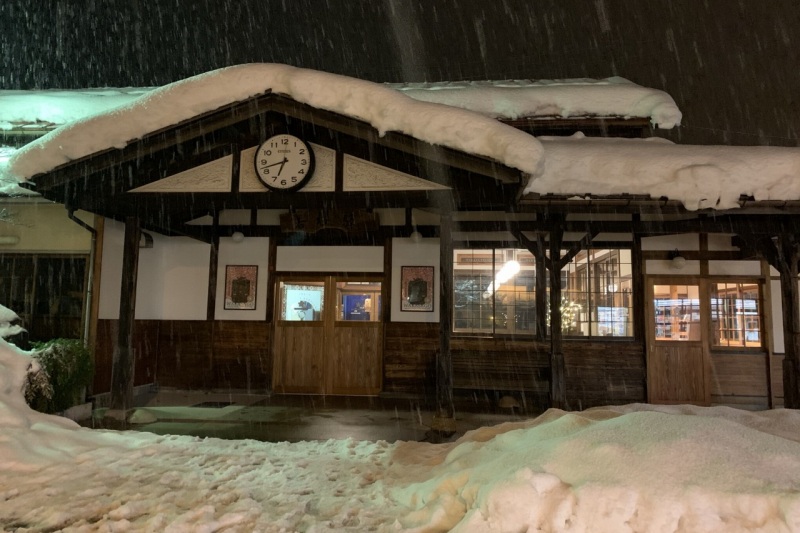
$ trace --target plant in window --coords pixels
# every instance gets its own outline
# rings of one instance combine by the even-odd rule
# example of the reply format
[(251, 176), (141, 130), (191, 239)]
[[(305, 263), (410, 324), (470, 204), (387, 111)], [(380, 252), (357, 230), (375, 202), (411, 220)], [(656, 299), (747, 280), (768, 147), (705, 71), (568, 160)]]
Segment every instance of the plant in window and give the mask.
[[(560, 307), (562, 320), (561, 327), (562, 332), (569, 332), (573, 330), (577, 327), (577, 320), (582, 309), (582, 305), (566, 298), (562, 298)], [(548, 328), (550, 325), (550, 318), (551, 314), (549, 305), (548, 306), (546, 320)]]

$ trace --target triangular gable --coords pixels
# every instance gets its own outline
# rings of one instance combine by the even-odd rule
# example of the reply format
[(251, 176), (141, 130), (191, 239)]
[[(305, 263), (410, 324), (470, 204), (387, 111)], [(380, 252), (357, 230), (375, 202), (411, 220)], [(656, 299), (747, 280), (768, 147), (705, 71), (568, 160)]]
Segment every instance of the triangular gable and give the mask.
[(215, 160), (133, 189), (128, 192), (153, 193), (186, 192), (231, 192), (233, 156), (229, 155)]
[(343, 165), (343, 190), (348, 192), (367, 191), (441, 190), (446, 190), (450, 188), (442, 185), (376, 164), (353, 156), (345, 155)]

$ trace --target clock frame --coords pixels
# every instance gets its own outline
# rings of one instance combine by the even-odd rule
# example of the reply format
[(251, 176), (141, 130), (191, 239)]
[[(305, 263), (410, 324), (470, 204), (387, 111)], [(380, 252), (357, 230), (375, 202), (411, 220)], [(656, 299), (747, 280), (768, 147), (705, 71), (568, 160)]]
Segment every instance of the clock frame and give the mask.
[(287, 133), (272, 135), (257, 148), (254, 159), (254, 164), (256, 175), (263, 185), (271, 190), (281, 192), (291, 192), (299, 190), (307, 184), (313, 175), (315, 164), (313, 149), (307, 143), (298, 137)]

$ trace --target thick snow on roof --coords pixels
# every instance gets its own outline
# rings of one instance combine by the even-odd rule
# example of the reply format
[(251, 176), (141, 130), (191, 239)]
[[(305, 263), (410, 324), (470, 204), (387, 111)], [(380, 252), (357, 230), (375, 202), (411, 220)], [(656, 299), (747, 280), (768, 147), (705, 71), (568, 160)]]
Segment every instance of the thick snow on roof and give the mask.
[(271, 90), (317, 108), (332, 111), (368, 122), (382, 134), (392, 131), (404, 133), (424, 141), (483, 156), (528, 173), (538, 170), (542, 147), (535, 138), (483, 115), (443, 105), (417, 101), (383, 85), (338, 75), (276, 64), (250, 64), (226, 68), (200, 75), (159, 88), (124, 106), (67, 125), (24, 147), (11, 158), (7, 171), (14, 177), (24, 180), (84, 156), (110, 148), (121, 148), (147, 134), (224, 106)]
[(50, 127), (64, 124), (126, 104), (152, 90), (147, 88), (122, 88), (116, 89), (109, 88), (105, 89), (51, 90), (26, 91), (22, 90), (0, 90), (0, 130), (9, 130), (13, 128), (38, 127)]
[(592, 196), (635, 194), (680, 201), (689, 210), (709, 208), (728, 209), (739, 207), (740, 195), (752, 196), (756, 201), (775, 200), (800, 200), (800, 149), (777, 147), (707, 146), (679, 145), (660, 138), (638, 139), (590, 138), (577, 134), (570, 137), (539, 137), (545, 150), (543, 171), (530, 179), (523, 192), (528, 193)]
[(511, 119), (530, 117), (550, 117), (565, 118), (600, 117), (649, 118), (658, 128), (669, 129), (680, 124), (682, 114), (670, 95), (662, 91), (640, 86), (620, 76), (605, 79), (521, 80), (430, 83), (420, 84), (392, 84), (391, 86), (418, 100), (440, 103), (471, 110), (496, 118)]
[(558, 531), (605, 533), (632, 532), (787, 532), (800, 530), (800, 412), (788, 409), (752, 413), (723, 407), (659, 406), (637, 405), (593, 409), (576, 414), (551, 409), (539, 418), (481, 428), (449, 444), (342, 440), (278, 443), (90, 430), (59, 417), (32, 412), (20, 392), (31, 358), (0, 338), (0, 524), (28, 531), (317, 531), (443, 532)]
[[(611, 117), (649, 118), (654, 125), (667, 129), (679, 125), (682, 116), (673, 99), (665, 92), (640, 86), (624, 78), (612, 77), (603, 79), (519, 80), (384, 84), (417, 100), (443, 104), (469, 110), (500, 119), (514, 119), (526, 117), (559, 118)], [(0, 90), (0, 129), (7, 129), (34, 126), (45, 127), (64, 124), (126, 104), (156, 88), (99, 88), (67, 90)]]

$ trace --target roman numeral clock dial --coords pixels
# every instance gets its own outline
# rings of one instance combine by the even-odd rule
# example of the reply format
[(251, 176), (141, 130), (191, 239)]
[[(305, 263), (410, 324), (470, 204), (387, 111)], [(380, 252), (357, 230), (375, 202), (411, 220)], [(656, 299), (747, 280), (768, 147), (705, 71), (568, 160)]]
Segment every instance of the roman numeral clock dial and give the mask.
[(274, 191), (289, 192), (299, 190), (311, 179), (314, 169), (314, 155), (309, 145), (298, 137), (288, 134), (279, 134), (269, 138), (258, 147), (254, 160), (256, 173), (260, 181), (268, 188)]

